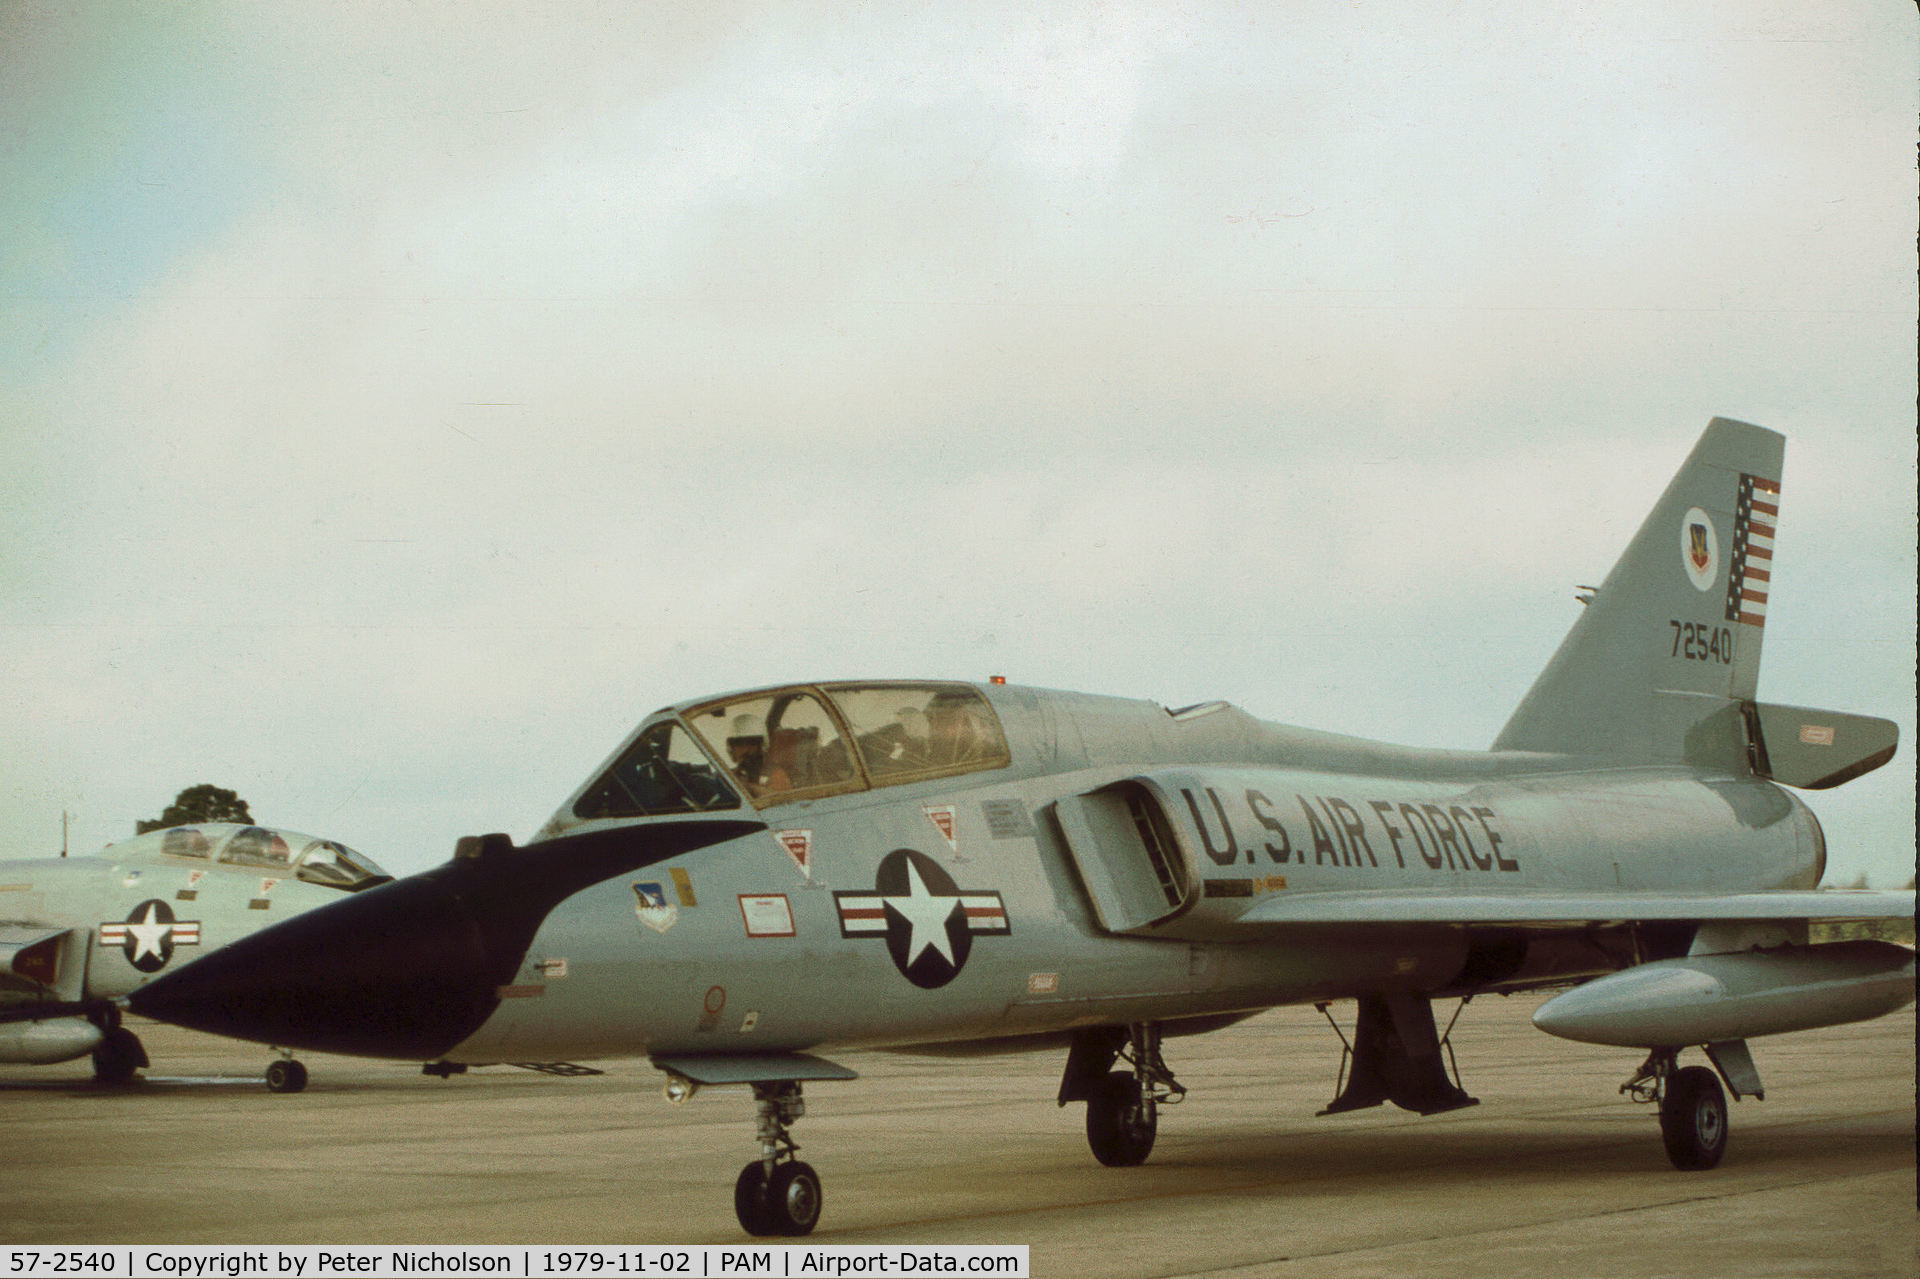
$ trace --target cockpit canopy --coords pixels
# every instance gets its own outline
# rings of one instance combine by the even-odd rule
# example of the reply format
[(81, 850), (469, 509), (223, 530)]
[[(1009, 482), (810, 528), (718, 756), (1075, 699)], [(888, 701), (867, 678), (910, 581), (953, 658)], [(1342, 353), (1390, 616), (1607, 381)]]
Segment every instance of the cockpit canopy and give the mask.
[(1004, 733), (991, 706), (974, 686), (958, 683), (867, 682), (798, 686), (748, 693), (696, 706), (647, 726), (606, 772), (580, 794), (571, 811), (579, 819), (665, 815), (739, 808), (743, 797), (755, 808), (1002, 767), (1011, 763)]
[(182, 826), (154, 832), (114, 846), (113, 855), (123, 859), (149, 854), (218, 866), (259, 869), (292, 876), (306, 882), (353, 891), (393, 878), (370, 858), (338, 842), (284, 830), (228, 824), (207, 824), (199, 826)]

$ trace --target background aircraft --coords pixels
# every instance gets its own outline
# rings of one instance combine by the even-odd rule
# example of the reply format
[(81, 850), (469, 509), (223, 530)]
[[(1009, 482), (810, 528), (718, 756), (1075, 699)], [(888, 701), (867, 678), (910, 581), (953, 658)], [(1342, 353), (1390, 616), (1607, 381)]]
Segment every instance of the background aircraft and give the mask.
[[(121, 1024), (117, 1001), (154, 977), (267, 925), (391, 878), (367, 857), (339, 843), (289, 831), (246, 825), (210, 823), (155, 831), (109, 846), (99, 855), (0, 862), (0, 1062), (45, 1064), (92, 1055), (96, 1076), (103, 1082), (122, 1083), (150, 1062), (137, 1036)], [(307, 1071), (285, 1056), (268, 1066), (268, 1086), (276, 1091), (299, 1091)]]
[[(1159, 1107), (1183, 1095), (1162, 1046), (1279, 1004), (1357, 1000), (1357, 1022), (1327, 1114), (1391, 1102), (1426, 1115), (1475, 1103), (1445, 1065), (1432, 999), (1565, 986), (1534, 1018), (1551, 1033), (1647, 1051), (1623, 1092), (1656, 1106), (1672, 1163), (1711, 1168), (1727, 1144), (1726, 1097), (1763, 1094), (1747, 1038), (1877, 1016), (1913, 1000), (1913, 952), (1881, 941), (1814, 943), (1812, 919), (1912, 915), (1913, 893), (1816, 893), (1826, 858), (1820, 823), (1788, 787), (1835, 786), (1891, 758), (1896, 728), (1884, 719), (1760, 703), (1755, 698), (1780, 499), (1782, 437), (1755, 426), (1715, 419), (1489, 752), (1406, 748), (1262, 722), (1220, 701), (1185, 707), (996, 685), (857, 680), (792, 686), (681, 703), (648, 718), (525, 848), (498, 834), (461, 840), (453, 861), (269, 929), (132, 995), (136, 1010), (221, 1034), (337, 1052), (456, 1062), (647, 1055), (680, 1100), (706, 1084), (751, 1087), (761, 1150), (734, 1187), (738, 1219), (751, 1234), (806, 1234), (820, 1217), (821, 1184), (791, 1138), (806, 1081), (853, 1077), (813, 1052), (840, 1044), (960, 1053), (1020, 1045), (1066, 1049), (1059, 1102), (1084, 1101), (1089, 1143), (1102, 1164), (1139, 1164), (1152, 1149)], [(1704, 1047), (1712, 1067), (1676, 1063), (1689, 1046)]]

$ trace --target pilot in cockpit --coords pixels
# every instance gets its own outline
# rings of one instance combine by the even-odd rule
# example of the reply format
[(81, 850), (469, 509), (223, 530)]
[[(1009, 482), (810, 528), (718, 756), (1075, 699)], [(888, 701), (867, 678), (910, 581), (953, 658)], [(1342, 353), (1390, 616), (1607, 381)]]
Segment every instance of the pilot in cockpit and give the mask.
[(801, 779), (809, 776), (807, 761), (811, 761), (813, 745), (817, 744), (818, 729), (782, 728), (772, 731), (759, 793), (778, 793), (793, 789)]
[(935, 766), (953, 765), (973, 759), (984, 749), (985, 737), (976, 721), (972, 700), (966, 697), (942, 693), (930, 700), (926, 708), (925, 719), (928, 731), (928, 749), (929, 763)]
[(756, 717), (743, 713), (734, 718), (726, 743), (734, 776), (753, 794), (759, 794), (766, 765), (766, 739), (762, 726)]
[(930, 733), (928, 718), (918, 706), (907, 705), (897, 709), (893, 717), (893, 724), (886, 730), (890, 737), (889, 752), (892, 764), (897, 770), (924, 767), (928, 761)]

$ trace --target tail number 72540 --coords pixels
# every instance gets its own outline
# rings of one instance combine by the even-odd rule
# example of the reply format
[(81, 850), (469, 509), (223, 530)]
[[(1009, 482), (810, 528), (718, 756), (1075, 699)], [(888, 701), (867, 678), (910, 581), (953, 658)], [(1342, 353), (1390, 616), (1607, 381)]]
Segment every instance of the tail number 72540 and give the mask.
[(1673, 629), (1671, 656), (1698, 661), (1732, 664), (1733, 659), (1733, 636), (1730, 628), (1703, 623), (1685, 622), (1670, 619), (1669, 624)]

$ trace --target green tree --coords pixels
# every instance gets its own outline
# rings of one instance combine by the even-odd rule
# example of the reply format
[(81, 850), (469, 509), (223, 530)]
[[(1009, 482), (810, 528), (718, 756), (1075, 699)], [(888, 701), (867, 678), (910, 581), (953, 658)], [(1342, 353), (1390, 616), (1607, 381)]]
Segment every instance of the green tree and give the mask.
[(245, 801), (234, 791), (205, 784), (182, 790), (157, 819), (136, 821), (136, 834), (182, 825), (215, 822), (234, 822), (252, 824), (254, 820)]

